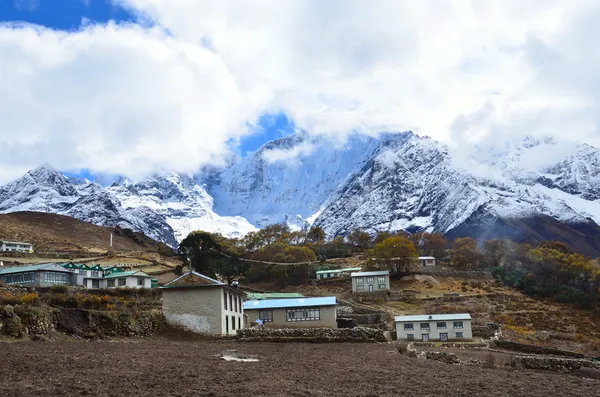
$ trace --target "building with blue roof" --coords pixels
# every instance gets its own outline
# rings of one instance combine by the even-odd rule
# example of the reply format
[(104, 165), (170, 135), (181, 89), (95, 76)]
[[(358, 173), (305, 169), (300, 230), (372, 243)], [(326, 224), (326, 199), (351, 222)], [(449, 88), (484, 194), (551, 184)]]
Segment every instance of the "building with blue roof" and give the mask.
[(470, 314), (466, 313), (461, 313), (457, 314), (430, 314), (418, 315), (396, 316), (395, 320), (397, 340), (441, 341), (460, 341), (472, 339), (472, 329), (471, 324), (472, 320)]
[(245, 302), (243, 306), (244, 312), (248, 315), (250, 323), (256, 323), (259, 319), (266, 327), (279, 328), (294, 327), (303, 328), (324, 327), (333, 328), (337, 327), (336, 307), (337, 303), (336, 297), (314, 297), (312, 298), (276, 299), (264, 300), (254, 300)]
[(50, 287), (54, 285), (74, 285), (82, 282), (82, 277), (70, 270), (56, 263), (47, 263), (43, 264), (3, 268), (0, 268), (0, 281), (6, 284), (13, 285), (20, 285), (30, 287)]

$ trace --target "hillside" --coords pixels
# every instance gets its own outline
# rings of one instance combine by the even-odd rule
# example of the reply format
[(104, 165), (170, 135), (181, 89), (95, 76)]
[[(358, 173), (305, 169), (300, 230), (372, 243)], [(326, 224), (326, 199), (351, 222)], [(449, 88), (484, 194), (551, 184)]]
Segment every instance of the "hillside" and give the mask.
[(391, 291), (415, 291), (415, 298), (401, 301), (361, 300), (351, 293), (351, 281), (347, 279), (336, 279), (317, 281), (306, 284), (281, 288), (276, 285), (252, 284), (248, 286), (257, 290), (279, 292), (298, 292), (308, 296), (336, 296), (339, 301), (349, 301), (367, 308), (388, 313), (388, 327), (393, 328), (393, 316), (400, 315), (450, 313), (469, 312), (473, 318), (474, 324), (484, 325), (490, 322), (496, 322), (504, 325), (503, 334), (510, 339), (526, 343), (556, 347), (580, 352), (594, 356), (600, 356), (600, 314), (590, 310), (582, 310), (569, 305), (557, 303), (551, 300), (535, 299), (490, 278), (475, 277), (466, 273), (462, 275), (445, 275), (441, 272), (433, 275), (427, 274), (415, 275), (391, 281)]
[(171, 254), (172, 250), (165, 244), (155, 241), (141, 233), (128, 231), (119, 228), (98, 226), (66, 216), (39, 212), (17, 212), (13, 213), (0, 215), (0, 240), (22, 241), (33, 243), (36, 254), (51, 253), (105, 254), (109, 248), (110, 234), (113, 233), (113, 243), (112, 252), (117, 253), (130, 253), (134, 252)]

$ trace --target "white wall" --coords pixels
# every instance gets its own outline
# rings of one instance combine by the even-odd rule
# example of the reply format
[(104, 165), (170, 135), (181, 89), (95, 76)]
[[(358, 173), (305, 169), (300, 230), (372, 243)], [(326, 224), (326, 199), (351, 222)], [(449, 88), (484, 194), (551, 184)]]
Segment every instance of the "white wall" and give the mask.
[[(440, 334), (447, 333), (449, 340), (466, 339), (472, 339), (472, 335), (471, 320), (443, 320), (433, 321), (429, 320), (430, 321), (413, 322), (396, 322), (396, 331), (398, 340), (406, 340), (408, 334), (413, 334), (415, 340), (421, 341), (423, 334), (429, 334), (429, 340), (440, 340)], [(463, 328), (454, 328), (452, 324), (456, 321), (462, 321), (463, 325)], [(446, 323), (446, 329), (437, 329), (437, 322)], [(413, 324), (413, 330), (404, 330), (404, 324)], [(421, 330), (420, 324), (429, 324), (429, 330)], [(456, 332), (463, 332), (463, 338), (456, 338)]]
[[(223, 288), (221, 292), (222, 323), (222, 328), (223, 334), (226, 334), (226, 322), (229, 321), (229, 335), (235, 335), (238, 329), (244, 329), (244, 323), (243, 299), (241, 294), (236, 294), (228, 290)], [(233, 302), (233, 299), (238, 299), (238, 303), (237, 312), (235, 309), (235, 303), (232, 305), (233, 307), (230, 306), (230, 295), (232, 299), (231, 302)], [(224, 302), (225, 297), (227, 297), (227, 309), (225, 309)], [(232, 324), (232, 320), (235, 321), (235, 329), (233, 329)], [(228, 320), (225, 320), (227, 316)], [(238, 327), (241, 325), (241, 328)]]

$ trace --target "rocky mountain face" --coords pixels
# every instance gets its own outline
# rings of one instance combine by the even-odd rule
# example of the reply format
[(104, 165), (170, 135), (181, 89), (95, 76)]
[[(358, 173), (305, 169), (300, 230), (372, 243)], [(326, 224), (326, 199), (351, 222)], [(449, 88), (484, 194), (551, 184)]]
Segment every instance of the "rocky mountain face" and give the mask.
[(345, 143), (297, 134), (267, 143), (253, 154), (231, 159), (229, 165), (220, 169), (206, 168), (195, 175), (161, 174), (137, 181), (120, 178), (106, 187), (82, 179), (65, 177), (48, 166), (43, 166), (0, 188), (0, 212), (35, 211), (59, 213), (100, 225), (129, 227), (173, 246), (191, 231), (200, 229), (238, 236), (271, 223), (286, 222), (296, 229), (314, 224), (323, 227), (329, 236), (344, 235), (356, 227), (372, 232), (383, 230), (425, 231), (443, 233), (451, 237), (471, 236), (482, 240), (497, 237), (509, 237), (519, 240), (560, 239), (591, 255), (600, 255), (600, 243), (596, 243), (600, 221), (600, 150), (587, 145), (569, 147), (553, 139), (538, 140), (529, 138), (499, 147), (481, 147), (468, 153), (457, 153), (436, 141), (407, 132), (383, 134), (378, 137), (353, 136)]
[(0, 188), (0, 213), (6, 213), (22, 211), (32, 211), (52, 213), (68, 216), (101, 226), (118, 226), (144, 232), (149, 237), (173, 246), (177, 243), (174, 237), (174, 232), (164, 218), (148, 208), (143, 206), (131, 209), (123, 208), (117, 198), (100, 186), (94, 183), (74, 183), (48, 165), (44, 165), (29, 172), (22, 177)]

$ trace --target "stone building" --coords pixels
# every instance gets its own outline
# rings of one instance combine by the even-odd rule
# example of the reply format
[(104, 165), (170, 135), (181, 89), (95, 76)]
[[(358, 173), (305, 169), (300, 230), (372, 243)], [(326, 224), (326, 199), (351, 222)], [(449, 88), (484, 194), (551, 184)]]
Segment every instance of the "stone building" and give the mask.
[(352, 285), (352, 293), (377, 292), (390, 291), (390, 286), (389, 271), (385, 270), (386, 271), (379, 271), (361, 272), (351, 273)]
[(336, 307), (336, 297), (318, 297), (316, 298), (280, 299), (247, 301), (244, 305), (244, 309), (248, 316), (251, 324), (260, 319), (266, 327), (280, 328), (297, 327), (301, 328), (324, 327), (337, 328)]
[(398, 340), (440, 341), (457, 340), (468, 340), (472, 339), (471, 315), (467, 313), (459, 314), (444, 314), (397, 316), (395, 318), (396, 331)]
[(165, 318), (170, 325), (197, 333), (217, 335), (235, 335), (237, 331), (245, 326), (243, 305), (246, 294), (241, 290), (196, 272), (189, 272), (177, 278), (161, 287), (163, 293), (162, 308)]

